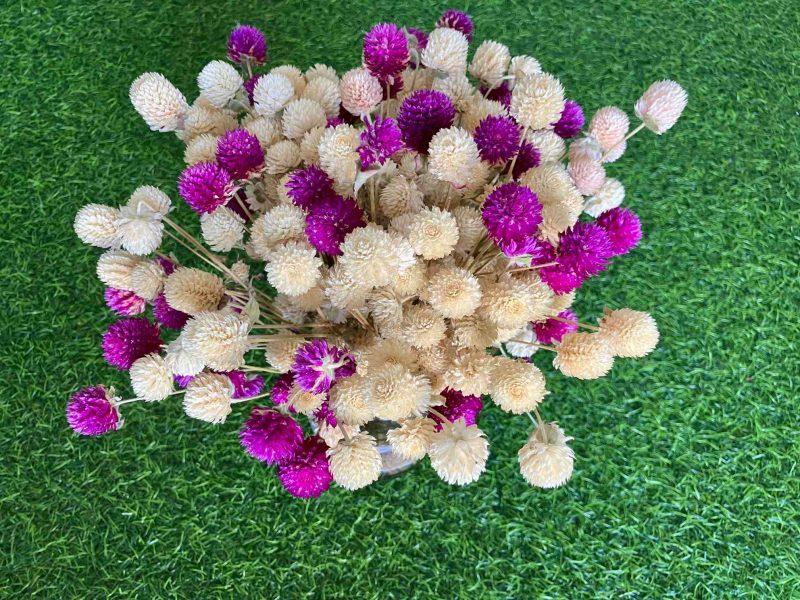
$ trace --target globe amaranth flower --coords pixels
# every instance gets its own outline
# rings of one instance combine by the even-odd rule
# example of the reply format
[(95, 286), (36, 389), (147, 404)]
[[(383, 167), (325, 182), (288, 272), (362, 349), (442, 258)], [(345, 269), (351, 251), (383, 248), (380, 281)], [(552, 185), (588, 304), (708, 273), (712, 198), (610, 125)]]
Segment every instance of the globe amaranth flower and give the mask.
[(293, 368), (296, 383), (303, 389), (315, 394), (319, 394), (328, 391), (335, 380), (353, 375), (356, 367), (355, 362), (349, 352), (342, 348), (330, 345), (323, 339), (315, 339), (297, 348)]
[(318, 251), (333, 256), (337, 256), (342, 254), (340, 246), (347, 234), (366, 224), (363, 212), (352, 198), (345, 198), (334, 194), (314, 204), (306, 218), (306, 225), (305, 232), (310, 244)]
[[(406, 29), (409, 34), (415, 38), (416, 42), (416, 48), (419, 53), (426, 47), (428, 40), (428, 34), (423, 30), (418, 28), (412, 27), (407, 27)], [(416, 64), (412, 62), (411, 67), (416, 67)]]
[(421, 153), (427, 152), (428, 146), (432, 137), (441, 129), (452, 126), (455, 116), (455, 110), (452, 103), (445, 93), (426, 89), (413, 92), (401, 103), (397, 115), (397, 122), (402, 133), (402, 140), (408, 147)]
[(546, 240), (533, 236), (529, 236), (518, 242), (501, 242), (498, 246), (506, 256), (513, 257), (527, 256), (530, 257), (530, 265), (536, 265), (543, 264), (554, 261), (556, 257), (556, 253), (551, 243)]
[(613, 252), (610, 238), (604, 229), (595, 223), (579, 222), (559, 236), (557, 265), (547, 267), (540, 269), (539, 273), (543, 281), (557, 293), (566, 293), (578, 288), (584, 280), (601, 272), (605, 269)]
[(251, 77), (244, 81), (243, 86), (244, 89), (247, 94), (250, 104), (253, 105), (254, 101), (253, 93), (256, 86), (261, 75), (259, 74)]
[(264, 406), (256, 406), (252, 410), (239, 433), (240, 441), (246, 452), (258, 460), (270, 465), (281, 463), (293, 457), (303, 443), (303, 431), (300, 425), (291, 417)]
[(92, 386), (83, 388), (72, 395), (66, 409), (66, 418), (71, 428), (78, 434), (90, 436), (97, 436), (118, 429), (121, 421), (113, 400), (109, 398), (107, 390), (102, 386)]
[(235, 129), (225, 133), (218, 141), (216, 154), (217, 162), (235, 178), (241, 179), (246, 178), (249, 174), (258, 170), (264, 163), (264, 152), (257, 137), (245, 129)]
[(577, 319), (575, 313), (568, 309), (558, 313), (558, 317), (574, 323), (569, 323), (551, 318), (541, 322), (533, 323), (533, 328), (537, 341), (542, 344), (547, 344), (560, 343), (563, 336), (578, 330)]
[(232, 30), (228, 40), (227, 49), (228, 58), (233, 62), (239, 64), (248, 59), (254, 63), (259, 65), (264, 63), (267, 57), (267, 43), (264, 34), (258, 29), (252, 26), (246, 25), (240, 25)]
[(333, 182), (324, 171), (318, 165), (310, 165), (302, 169), (298, 169), (292, 172), (286, 182), (285, 186), (289, 197), (295, 205), (305, 210), (310, 210), (314, 204), (334, 194)]
[(473, 135), (482, 160), (491, 164), (495, 164), (511, 160), (520, 148), (521, 129), (511, 117), (490, 115), (480, 121)]
[(402, 135), (395, 119), (378, 117), (372, 122), (367, 122), (365, 128), (360, 135), (360, 144), (357, 148), (363, 169), (367, 169), (376, 164), (383, 165), (390, 156), (403, 148)]
[(121, 370), (127, 370), (138, 359), (152, 352), (158, 352), (162, 345), (158, 326), (151, 323), (146, 317), (136, 317), (121, 320), (111, 324), (103, 336), (102, 345), (105, 360), (111, 365)]
[[(457, 390), (450, 388), (446, 388), (439, 393), (446, 399), (445, 405), (437, 406), (435, 410), (445, 416), (450, 422), (454, 422), (460, 418), (464, 418), (466, 425), (476, 425), (478, 417), (483, 408), (483, 403), (480, 397), (475, 395), (467, 395)], [(442, 419), (433, 413), (431, 413), (427, 416), (436, 422), (435, 431), (440, 431), (442, 428)]]
[(107, 287), (104, 293), (104, 298), (107, 305), (114, 313), (124, 316), (133, 316), (141, 314), (146, 309), (146, 301), (131, 291), (123, 290), (111, 287)]
[(178, 189), (181, 196), (193, 211), (199, 214), (211, 213), (227, 202), (234, 189), (231, 174), (225, 169), (214, 163), (201, 162), (186, 168), (182, 173), (178, 182)]
[(491, 238), (498, 244), (520, 243), (536, 233), (539, 225), (542, 221), (542, 208), (535, 193), (528, 188), (513, 182), (509, 182), (499, 186), (487, 197), (482, 210), (483, 221)]
[(306, 439), (297, 450), (292, 458), (278, 466), (277, 474), (281, 483), (288, 492), (297, 498), (310, 498), (319, 496), (330, 487), (332, 479), (326, 454), (328, 447), (319, 436), (313, 436)]
[(530, 142), (524, 141), (521, 145), (515, 161), (512, 173), (513, 179), (517, 180), (526, 172), (531, 168), (538, 167), (541, 163), (541, 155), (539, 150)]
[(467, 13), (454, 9), (447, 9), (442, 14), (436, 23), (436, 27), (444, 27), (454, 29), (460, 32), (471, 42), (473, 34), (474, 26), (472, 19)]
[[(294, 381), (294, 373), (290, 371), (277, 377), (270, 392), (270, 398), (276, 406), (284, 405), (288, 403), (289, 397)], [(290, 411), (294, 413), (294, 411), (290, 406)]]
[(338, 424), (335, 414), (326, 400), (313, 414), (314, 418), (320, 423), (325, 423), (331, 427), (336, 427)]
[(637, 215), (632, 211), (625, 208), (617, 207), (605, 212), (597, 218), (596, 223), (605, 230), (609, 237), (611, 244), (612, 256), (622, 255), (627, 253), (635, 247), (641, 239), (642, 235), (641, 223)]
[(405, 69), (409, 61), (408, 41), (402, 30), (394, 24), (388, 23), (382, 23), (374, 26), (365, 36), (363, 53), (364, 59), (364, 64), (369, 71), (383, 83), (391, 82), (391, 80)]
[(157, 296), (153, 302), (153, 316), (159, 324), (169, 329), (179, 330), (184, 326), (189, 317), (188, 314), (173, 308), (168, 303), (163, 293)]
[(573, 100), (567, 99), (559, 120), (553, 124), (555, 133), (561, 137), (566, 139), (574, 137), (580, 132), (585, 122), (584, 114), (580, 105)]
[(500, 103), (508, 109), (510, 107), (512, 95), (512, 91), (508, 81), (502, 81), (499, 85), (489, 90), (487, 86), (484, 85), (480, 87), (480, 92), (486, 99), (495, 101)]
[(233, 398), (238, 399), (250, 398), (254, 396), (258, 395), (262, 392), (264, 385), (264, 379), (261, 375), (249, 376), (244, 372), (239, 370), (234, 370), (224, 373), (227, 375), (234, 387)]

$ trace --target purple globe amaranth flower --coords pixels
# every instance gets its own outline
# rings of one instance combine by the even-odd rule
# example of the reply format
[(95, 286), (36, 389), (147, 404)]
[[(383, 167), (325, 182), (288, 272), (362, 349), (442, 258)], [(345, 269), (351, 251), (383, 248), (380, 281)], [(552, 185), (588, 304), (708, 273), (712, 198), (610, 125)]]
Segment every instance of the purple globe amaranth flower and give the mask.
[(558, 314), (558, 317), (575, 323), (568, 323), (551, 318), (541, 322), (533, 323), (533, 328), (537, 341), (542, 344), (547, 344), (560, 343), (564, 335), (578, 330), (576, 315), (571, 310), (567, 309)]
[(257, 137), (245, 129), (235, 129), (227, 132), (218, 140), (216, 152), (217, 162), (235, 178), (244, 179), (261, 168), (265, 159), (263, 150)]
[(609, 237), (611, 244), (612, 256), (616, 256), (626, 254), (638, 244), (642, 237), (642, 230), (640, 221), (637, 215), (632, 211), (628, 209), (620, 207), (616, 207), (602, 214), (596, 219), (596, 224), (605, 230)]
[(360, 143), (358, 151), (363, 169), (367, 169), (376, 164), (383, 165), (391, 155), (403, 149), (402, 134), (395, 120), (391, 118), (384, 118), (378, 117), (372, 122), (367, 122), (364, 129), (360, 135)]
[(508, 109), (510, 107), (512, 95), (512, 91), (509, 82), (504, 80), (497, 86), (490, 90), (485, 84), (480, 87), (480, 94), (488, 99), (499, 102)]
[(282, 485), (292, 495), (299, 498), (310, 498), (319, 496), (328, 489), (333, 478), (329, 468), (328, 458), (326, 454), (328, 447), (319, 436), (313, 436), (306, 439), (300, 446), (292, 458), (278, 466), (277, 474)]
[(393, 78), (401, 73), (409, 63), (409, 57), (408, 41), (404, 33), (397, 25), (390, 23), (382, 23), (374, 26), (365, 36), (363, 50), (364, 65), (371, 73), (383, 83), (391, 82)]
[(573, 100), (566, 100), (560, 119), (554, 124), (554, 132), (561, 137), (566, 139), (576, 136), (581, 130), (585, 122), (585, 118), (581, 106)]
[(322, 200), (335, 194), (332, 181), (325, 172), (318, 165), (310, 165), (304, 168), (293, 171), (290, 175), (285, 185), (289, 197), (295, 205), (305, 210), (310, 210), (312, 206)]
[(258, 74), (251, 77), (244, 81), (243, 86), (244, 89), (247, 94), (250, 104), (254, 105), (253, 93), (256, 85), (261, 76), (262, 75)]
[(584, 279), (573, 272), (558, 265), (543, 268), (539, 270), (539, 274), (542, 281), (557, 295), (565, 294), (573, 291), (579, 288), (583, 283)]
[(340, 246), (347, 234), (359, 227), (366, 225), (363, 212), (354, 200), (336, 195), (332, 195), (321, 200), (312, 206), (309, 213), (306, 217), (306, 225), (305, 232), (310, 244), (320, 252), (333, 256), (341, 255)]
[(322, 403), (319, 409), (313, 412), (313, 415), (320, 424), (324, 422), (331, 427), (335, 427), (339, 424), (334, 413), (331, 409), (328, 402), (326, 401)]
[(294, 382), (294, 375), (291, 371), (283, 374), (277, 377), (270, 392), (270, 397), (275, 405), (280, 405), (287, 404), (289, 399), (289, 395)]
[(512, 175), (513, 179), (517, 180), (526, 172), (530, 169), (541, 165), (541, 155), (538, 149), (530, 142), (524, 141), (521, 145), (513, 168)]
[(480, 121), (474, 132), (473, 137), (478, 148), (482, 160), (491, 164), (496, 164), (510, 160), (516, 155), (520, 148), (521, 131), (519, 126), (511, 117), (490, 115)]
[(152, 324), (146, 317), (134, 317), (120, 320), (111, 324), (103, 336), (102, 345), (105, 360), (111, 365), (121, 370), (128, 370), (135, 361), (149, 353), (158, 352), (163, 343), (160, 337), (158, 325)]
[(159, 324), (169, 329), (179, 330), (185, 325), (189, 318), (189, 315), (173, 308), (169, 305), (164, 294), (159, 294), (153, 302), (153, 316)]
[(407, 27), (406, 29), (408, 33), (414, 37), (416, 41), (416, 47), (417, 51), (421, 53), (427, 45), (428, 39), (428, 34), (424, 30), (414, 27)]
[(513, 182), (509, 182), (499, 186), (487, 196), (482, 209), (482, 219), (490, 236), (497, 245), (516, 243), (523, 243), (537, 232), (539, 225), (542, 221), (542, 208), (535, 193), (528, 188)]
[(160, 256), (156, 256), (154, 260), (157, 262), (162, 269), (164, 273), (164, 275), (168, 277), (170, 275), (175, 271), (177, 267), (176, 263), (168, 258)]
[(146, 309), (146, 301), (141, 297), (130, 291), (107, 287), (104, 293), (104, 297), (106, 304), (114, 313), (124, 316), (135, 316), (141, 314)]
[(292, 418), (267, 407), (257, 406), (252, 409), (249, 418), (245, 422), (239, 434), (241, 444), (248, 454), (260, 461), (270, 465), (278, 464), (291, 459), (302, 445), (304, 440), (303, 431), (299, 424)]
[(569, 269), (582, 278), (586, 278), (596, 275), (605, 269), (612, 254), (612, 246), (608, 235), (604, 229), (595, 223), (583, 222), (578, 222), (559, 236), (558, 253), (558, 262)]
[(117, 429), (121, 424), (118, 412), (112, 400), (108, 397), (108, 393), (104, 386), (92, 386), (83, 388), (72, 395), (66, 409), (66, 418), (71, 428), (78, 434), (89, 436), (98, 436)]
[(466, 37), (468, 41), (472, 41), (474, 26), (471, 17), (465, 12), (454, 9), (447, 9), (442, 14), (435, 25), (440, 28), (451, 28), (461, 32)]
[(178, 189), (181, 196), (194, 212), (203, 214), (212, 212), (227, 202), (234, 189), (231, 174), (226, 170), (214, 163), (206, 163), (202, 162), (185, 168), (178, 181)]
[(402, 133), (403, 142), (410, 148), (421, 153), (426, 153), (431, 139), (439, 130), (451, 126), (455, 117), (455, 109), (448, 96), (439, 91), (426, 89), (413, 92), (401, 103), (397, 115), (397, 122)]
[(319, 394), (328, 391), (335, 380), (351, 376), (355, 373), (356, 366), (353, 357), (346, 349), (330, 345), (324, 339), (315, 339), (297, 348), (293, 368), (296, 382), (302, 389), (315, 394)]
[[(475, 425), (478, 417), (483, 408), (483, 402), (479, 396), (467, 395), (457, 390), (450, 388), (446, 388), (439, 393), (446, 399), (445, 405), (435, 407), (435, 410), (443, 415), (451, 422), (453, 422), (463, 417), (465, 420), (466, 425)], [(437, 432), (442, 429), (442, 420), (436, 415), (431, 413), (427, 416), (436, 422), (435, 428)]]
[(264, 387), (264, 378), (258, 374), (250, 377), (244, 372), (239, 370), (225, 372), (225, 374), (230, 380), (233, 385), (234, 389), (232, 396), (235, 399), (239, 399), (250, 398), (259, 395), (262, 391)]
[(500, 242), (499, 247), (506, 256), (513, 257), (530, 256), (530, 265), (535, 265), (544, 264), (556, 260), (556, 251), (550, 242), (533, 236), (529, 236), (520, 242)]
[(267, 43), (264, 34), (258, 29), (252, 26), (246, 25), (240, 25), (232, 30), (228, 40), (227, 49), (228, 58), (233, 62), (239, 64), (248, 58), (254, 63), (259, 65), (264, 63), (267, 57)]

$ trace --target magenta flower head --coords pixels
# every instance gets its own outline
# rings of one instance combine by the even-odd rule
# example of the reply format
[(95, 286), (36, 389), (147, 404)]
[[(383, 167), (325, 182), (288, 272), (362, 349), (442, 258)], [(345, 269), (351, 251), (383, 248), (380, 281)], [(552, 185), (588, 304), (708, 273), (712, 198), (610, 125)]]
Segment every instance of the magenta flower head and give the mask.
[(154, 259), (159, 265), (163, 271), (165, 276), (169, 276), (176, 270), (177, 266), (173, 261), (168, 258), (162, 256), (158, 256)]
[(447, 9), (442, 14), (436, 24), (437, 28), (451, 28), (460, 31), (471, 43), (474, 29), (473, 22), (470, 16), (464, 12), (453, 9)]
[(319, 436), (312, 436), (305, 440), (290, 459), (278, 466), (277, 472), (279, 480), (285, 489), (292, 495), (299, 498), (316, 498), (329, 488), (333, 478), (330, 472), (326, 454), (328, 447)]
[(521, 130), (517, 123), (509, 116), (501, 116), (489, 115), (480, 122), (475, 130), (473, 136), (476, 143), (482, 160), (491, 164), (496, 164), (511, 160), (520, 148)]
[(159, 324), (169, 329), (180, 330), (189, 319), (189, 315), (173, 308), (169, 305), (164, 294), (159, 294), (153, 302), (153, 316)]
[(333, 182), (323, 170), (318, 165), (310, 165), (302, 169), (297, 169), (291, 173), (286, 183), (287, 194), (295, 205), (305, 210), (309, 210), (312, 206), (325, 198), (335, 194), (333, 187)]
[(324, 339), (315, 339), (298, 348), (293, 366), (296, 382), (302, 389), (315, 394), (319, 394), (328, 391), (335, 380), (351, 376), (355, 373), (355, 362), (351, 354), (345, 349), (329, 345)]
[(515, 162), (512, 175), (515, 180), (519, 179), (522, 175), (530, 169), (539, 166), (541, 162), (541, 155), (538, 149), (530, 142), (524, 141), (521, 145)]
[(239, 25), (231, 31), (228, 41), (228, 58), (233, 62), (239, 64), (248, 59), (254, 63), (259, 65), (265, 62), (267, 55), (267, 43), (264, 34), (257, 28), (247, 25)]
[(427, 45), (428, 39), (428, 34), (423, 30), (418, 28), (412, 27), (407, 27), (406, 29), (408, 33), (414, 37), (416, 41), (416, 48), (419, 53), (424, 50)]
[(367, 169), (376, 164), (383, 165), (391, 155), (403, 149), (402, 134), (395, 119), (376, 117), (373, 122), (367, 122), (364, 129), (360, 135), (360, 143), (358, 151), (363, 169)]
[(539, 270), (540, 278), (557, 294), (567, 293), (580, 287), (584, 280), (601, 272), (605, 269), (612, 254), (611, 240), (604, 229), (595, 223), (579, 222), (562, 234), (559, 239), (557, 265), (546, 267)]
[(264, 163), (264, 153), (257, 137), (245, 129), (236, 129), (227, 132), (218, 140), (216, 154), (217, 162), (235, 178), (242, 179), (259, 170)]
[(542, 221), (542, 208), (535, 193), (528, 188), (512, 182), (499, 185), (485, 200), (482, 211), (482, 218), (490, 236), (498, 245), (523, 242), (536, 233), (539, 225)]
[(556, 257), (556, 252), (552, 245), (546, 240), (540, 239), (534, 236), (530, 236), (519, 242), (500, 242), (499, 247), (506, 256), (513, 257), (530, 256), (530, 265), (539, 265), (554, 261)]
[(616, 256), (626, 254), (638, 244), (642, 237), (642, 230), (640, 221), (638, 217), (633, 211), (621, 207), (617, 207), (603, 213), (596, 219), (596, 224), (605, 230), (609, 237), (611, 244), (612, 256)]
[(230, 380), (234, 388), (232, 398), (237, 399), (249, 398), (258, 395), (262, 392), (264, 385), (264, 378), (259, 375), (248, 377), (247, 374), (239, 370), (234, 370), (225, 373)]
[(251, 77), (244, 81), (243, 86), (244, 89), (247, 94), (250, 104), (253, 105), (254, 103), (253, 95), (255, 87), (261, 75), (258, 74)]
[(558, 314), (558, 317), (576, 323), (567, 323), (551, 318), (544, 321), (532, 324), (537, 341), (542, 344), (547, 344), (560, 343), (564, 335), (578, 330), (576, 315), (571, 310), (567, 309)]
[[(483, 402), (479, 396), (467, 395), (457, 390), (450, 388), (446, 388), (439, 393), (446, 399), (445, 405), (436, 407), (436, 411), (442, 413), (451, 423), (463, 417), (465, 420), (466, 425), (475, 425), (478, 417), (483, 408)], [(436, 431), (441, 430), (441, 426), (442, 420), (436, 414), (431, 413), (427, 416), (436, 422)]]
[(120, 425), (120, 419), (116, 408), (113, 402), (108, 396), (107, 390), (101, 385), (83, 388), (72, 395), (66, 409), (66, 418), (71, 428), (78, 434), (89, 436), (98, 436), (113, 430), (117, 430)]
[(241, 444), (248, 454), (260, 461), (270, 465), (278, 464), (291, 459), (303, 443), (303, 431), (299, 424), (291, 417), (264, 406), (257, 406), (252, 409), (249, 417), (240, 431), (239, 435)]
[(337, 256), (342, 254), (340, 246), (347, 234), (359, 227), (366, 226), (363, 212), (352, 198), (346, 198), (334, 194), (314, 204), (306, 218), (306, 225), (305, 232), (310, 244), (321, 253)]
[(104, 298), (107, 305), (114, 313), (123, 316), (133, 316), (141, 314), (146, 309), (146, 301), (134, 293), (130, 291), (107, 287), (104, 293)]
[(451, 126), (455, 117), (455, 110), (451, 101), (445, 94), (439, 91), (425, 89), (413, 92), (402, 102), (398, 110), (397, 122), (402, 133), (403, 142), (410, 148), (421, 153), (426, 153), (431, 139), (439, 130)]
[(507, 108), (510, 107), (512, 95), (512, 91), (509, 82), (504, 80), (501, 84), (489, 90), (488, 86), (482, 85), (480, 88), (480, 94), (490, 100), (497, 101)]
[(134, 317), (120, 320), (111, 324), (103, 336), (102, 345), (105, 360), (111, 365), (121, 370), (127, 370), (138, 359), (150, 353), (159, 351), (163, 343), (160, 337), (158, 325), (152, 324), (146, 317)]
[(554, 124), (554, 132), (562, 138), (571, 138), (577, 135), (581, 130), (585, 122), (585, 118), (581, 106), (573, 100), (566, 100), (560, 119)]
[(397, 25), (389, 23), (382, 23), (374, 26), (365, 36), (363, 54), (365, 67), (378, 79), (383, 83), (391, 82), (393, 78), (403, 72), (409, 62), (408, 42), (404, 33)]
[(193, 211), (199, 214), (209, 213), (226, 203), (234, 188), (230, 173), (215, 163), (205, 163), (201, 162), (184, 169), (178, 181), (178, 189), (181, 196)]
[(288, 403), (290, 391), (294, 383), (294, 375), (290, 370), (290, 372), (282, 374), (276, 379), (270, 392), (270, 397), (275, 405), (282, 405)]
[(331, 409), (328, 402), (326, 401), (322, 403), (319, 409), (313, 412), (313, 415), (320, 424), (324, 422), (331, 427), (335, 427), (339, 424), (334, 413)]
[(584, 278), (579, 276), (572, 271), (560, 265), (556, 265), (543, 268), (539, 270), (539, 274), (543, 282), (557, 295), (568, 293), (577, 289), (582, 285)]

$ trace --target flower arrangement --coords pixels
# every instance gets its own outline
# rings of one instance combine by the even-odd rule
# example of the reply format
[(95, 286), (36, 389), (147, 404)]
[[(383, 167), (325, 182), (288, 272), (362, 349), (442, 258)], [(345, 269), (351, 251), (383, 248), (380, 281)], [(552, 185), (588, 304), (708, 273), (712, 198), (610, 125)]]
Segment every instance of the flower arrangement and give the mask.
[(121, 407), (132, 402), (158, 402), (180, 394), (186, 416), (215, 424), (226, 422), (237, 403), (254, 403), (240, 430), (241, 447), (256, 460), (275, 467), (282, 486), (297, 498), (317, 497), (334, 482), (352, 491), (378, 480), (383, 462), (369, 424), (388, 420), (387, 441), (395, 455), (413, 461), (427, 456), (440, 479), (459, 486), (476, 481), (485, 468), (490, 444), (477, 424), (485, 396), (511, 415), (528, 415), (534, 428), (518, 454), (521, 474), (530, 485), (553, 489), (571, 478), (574, 456), (560, 425), (543, 420), (540, 410), (548, 393), (545, 377), (532, 358), (552, 353), (552, 366), (566, 376), (592, 380), (608, 373), (617, 357), (643, 357), (655, 348), (660, 334), (650, 314), (625, 308), (606, 310), (596, 326), (580, 321), (571, 307), (581, 284), (637, 245), (643, 233), (636, 213), (621, 206), (626, 190), (605, 170), (623, 155), (630, 137), (645, 128), (661, 135), (674, 125), (686, 105), (687, 93), (674, 81), (655, 82), (634, 105), (640, 124), (631, 130), (627, 113), (614, 106), (599, 109), (586, 125), (582, 106), (566, 97), (562, 84), (531, 56), (513, 56), (504, 44), (484, 40), (467, 60), (474, 24), (466, 13), (448, 9), (430, 32), (388, 23), (376, 25), (365, 35), (362, 65), (341, 75), (328, 65), (316, 64), (304, 72), (289, 64), (265, 70), (268, 48), (264, 33), (251, 26), (236, 26), (228, 41), (227, 61), (213, 60), (197, 76), (200, 94), (192, 104), (162, 74), (145, 73), (132, 82), (130, 100), (152, 131), (174, 132), (185, 144), (185, 168), (178, 180), (179, 195), (199, 218), (199, 237), (174, 220), (172, 199), (157, 187), (140, 186), (120, 208), (90, 203), (78, 211), (73, 228), (83, 242), (105, 249), (96, 266), (108, 307), (120, 317), (102, 336), (103, 356), (112, 367), (129, 372), (134, 397), (122, 400), (111, 386), (81, 388), (68, 402), (67, 421), (77, 433), (94, 437), (122, 427)]

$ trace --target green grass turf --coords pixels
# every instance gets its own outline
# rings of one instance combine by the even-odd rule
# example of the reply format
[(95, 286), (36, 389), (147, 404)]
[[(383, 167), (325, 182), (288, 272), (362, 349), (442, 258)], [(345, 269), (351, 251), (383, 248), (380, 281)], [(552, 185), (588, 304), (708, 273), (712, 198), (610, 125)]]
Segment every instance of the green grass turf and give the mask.
[(230, 597), (483, 598), (580, 597), (787, 597), (800, 594), (798, 476), (798, 184), (800, 165), (798, 111), (799, 10), (794, 2), (663, 2), (655, 0), (569, 3), (486, 0), (468, 5), (477, 22), (476, 37), (500, 39), (515, 53), (534, 54), (590, 113), (607, 103), (629, 107), (652, 80), (675, 77), (690, 91), (690, 103), (681, 122), (665, 136), (637, 135), (624, 158), (608, 169), (626, 183), (629, 205), (640, 213), (646, 233), (643, 243), (584, 289), (576, 306), (587, 320), (607, 305), (652, 310), (664, 335), (658, 350), (642, 361), (620, 361), (608, 378), (584, 383), (552, 375), (546, 412), (575, 437), (576, 472), (568, 487), (550, 492), (527, 487), (518, 473), (516, 455), (530, 424), (489, 407), (480, 421), (493, 443), (486, 475), (467, 488), (446, 487), (426, 464), (354, 494), (336, 488), (314, 502), (295, 502), (282, 491), (272, 473), (241, 453), (236, 435), (243, 407), (223, 426), (213, 427), (185, 418), (176, 402), (129, 408), (125, 430), (101, 439), (77, 439), (67, 428), (63, 412), (68, 393), (89, 382), (128, 384), (102, 361), (98, 338), (110, 319), (93, 273), (97, 252), (80, 244), (71, 230), (73, 214), (86, 201), (121, 202), (141, 183), (163, 186), (174, 195), (183, 150), (175, 137), (150, 133), (126, 100), (129, 83), (145, 69), (163, 72), (191, 97), (196, 73), (209, 60), (222, 57), (227, 33), (237, 21), (254, 23), (268, 32), (272, 64), (328, 62), (343, 70), (359, 61), (361, 37), (371, 24), (384, 20), (429, 27), (445, 3), (357, 1), (88, 2), (7, 0), (0, 7), (1, 192), (0, 333), (0, 597)]

